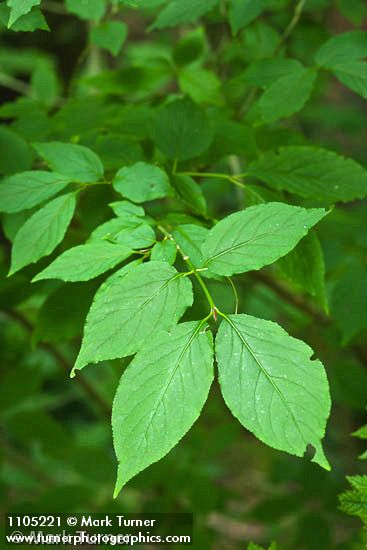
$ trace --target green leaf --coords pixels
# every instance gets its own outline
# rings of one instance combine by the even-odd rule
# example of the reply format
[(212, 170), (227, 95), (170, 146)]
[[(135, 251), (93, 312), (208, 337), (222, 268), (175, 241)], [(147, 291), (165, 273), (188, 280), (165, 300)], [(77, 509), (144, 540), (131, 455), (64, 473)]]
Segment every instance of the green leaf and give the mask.
[(249, 24), (259, 16), (263, 12), (266, 7), (266, 3), (265, 0), (230, 0), (229, 7), (229, 19), (232, 31), (233, 34), (237, 34), (238, 31)]
[(271, 59), (264, 59), (256, 61), (250, 64), (246, 70), (242, 73), (241, 77), (247, 82), (261, 88), (267, 88), (279, 79), (302, 69), (300, 62), (294, 59), (282, 58), (273, 58)]
[(348, 476), (347, 478), (353, 489), (345, 492), (340, 495), (339, 494), (340, 508), (344, 513), (359, 517), (367, 525), (367, 475), (362, 476)]
[(43, 60), (38, 62), (35, 69), (32, 74), (31, 84), (32, 92), (32, 97), (47, 106), (51, 106), (55, 104), (59, 97), (60, 93), (60, 84), (56, 68), (52, 63)]
[(258, 101), (258, 108), (263, 120), (268, 123), (277, 121), (279, 119), (289, 117), (302, 109), (309, 98), (313, 89), (317, 73), (311, 69), (301, 68), (281, 77), (269, 86)]
[(365, 99), (367, 99), (367, 63), (360, 61), (353, 61), (355, 62), (341, 63), (334, 66), (332, 70), (334, 74), (338, 79), (342, 83), (346, 86), (354, 91)]
[(352, 435), (361, 439), (367, 439), (367, 425), (365, 425), (363, 426), (354, 432), (353, 433)]
[(117, 133), (108, 133), (99, 136), (94, 144), (93, 143), (94, 150), (100, 157), (106, 170), (112, 171), (116, 171), (123, 165), (130, 165), (144, 159), (143, 151), (140, 144), (132, 140)]
[(12, 243), (13, 243), (17, 233), (21, 226), (31, 217), (34, 212), (33, 210), (28, 210), (12, 214), (2, 214), (1, 218), (4, 234)]
[(73, 216), (76, 204), (76, 198), (75, 193), (69, 193), (56, 198), (34, 213), (22, 226), (17, 233), (13, 244), (11, 266), (9, 275), (13, 274), (29, 264), (37, 262), (41, 258), (50, 254), (62, 240)]
[(119, 54), (127, 36), (127, 27), (125, 23), (118, 21), (106, 21), (91, 29), (90, 38), (92, 43), (108, 51), (115, 56)]
[(96, 290), (96, 280), (89, 283), (65, 283), (48, 295), (38, 312), (34, 331), (32, 337), (32, 343), (36, 344), (39, 342), (54, 342), (58, 343), (80, 337), (86, 316), (91, 304), (93, 296)]
[(177, 253), (177, 249), (175, 243), (170, 240), (166, 239), (156, 243), (152, 249), (150, 259), (153, 261), (158, 261), (165, 262), (171, 265), (174, 264), (176, 257)]
[(170, 27), (172, 27), (186, 23), (191, 23), (195, 21), (215, 7), (219, 2), (219, 0), (186, 0), (183, 2), (180, 0), (171, 0), (163, 9), (158, 16), (151, 27), (151, 29), (160, 29)]
[(354, 0), (352, 4), (349, 0), (339, 0), (338, 3), (339, 10), (348, 20), (356, 25), (362, 25), (365, 15), (365, 0)]
[(184, 203), (191, 209), (198, 214), (205, 217), (207, 214), (207, 205), (206, 200), (201, 188), (191, 177), (187, 176), (175, 176), (174, 181), (174, 186), (179, 196)]
[(367, 99), (367, 63), (361, 60), (367, 56), (367, 43), (365, 30), (342, 33), (333, 37), (323, 44), (316, 54), (315, 59), (318, 65), (332, 71), (335, 76), (345, 85), (363, 97)]
[(198, 103), (211, 104), (219, 105), (223, 103), (223, 98), (221, 94), (221, 82), (217, 75), (212, 71), (211, 71), (197, 67), (188, 66), (181, 69), (179, 73), (179, 84), (182, 91)]
[(9, 28), (22, 16), (29, 13), (33, 7), (41, 4), (41, 0), (7, 0), (7, 6), (11, 8), (9, 20), (8, 25)]
[(253, 206), (224, 218), (212, 229), (201, 247), (205, 262), (204, 265), (208, 267), (215, 273), (222, 275), (231, 275), (259, 269), (272, 263), (292, 250), (308, 231), (326, 215), (326, 211), (322, 209), (306, 209), (281, 203), (274, 202)]
[(215, 158), (219, 159), (228, 155), (238, 155), (250, 159), (257, 155), (257, 146), (255, 141), (254, 130), (249, 126), (235, 122), (224, 117), (218, 117), (218, 119), (213, 121), (215, 132), (214, 138), (210, 148), (210, 153)]
[(132, 220), (134, 223), (139, 221), (139, 218), (145, 217), (145, 212), (143, 207), (139, 206), (128, 201), (117, 201), (109, 204), (116, 216), (126, 218), (124, 219)]
[(189, 99), (178, 99), (165, 105), (158, 110), (155, 117), (152, 130), (152, 137), (158, 148), (170, 159), (185, 160), (198, 156), (208, 149), (213, 137), (212, 129), (207, 116), (203, 110)]
[(258, 545), (254, 543), (250, 542), (251, 543), (247, 546), (247, 550), (277, 550), (278, 548), (276, 543), (274, 542), (266, 549), (267, 548)]
[(119, 463), (117, 480), (114, 495), (116, 497), (124, 485), (133, 477), (151, 464), (159, 460), (171, 450), (187, 432), (198, 418), (207, 399), (214, 374), (213, 365), (213, 347), (211, 333), (206, 331), (202, 322), (195, 321), (177, 325), (169, 332), (162, 332), (154, 338), (154, 346), (148, 344), (135, 358), (122, 375), (113, 404), (112, 423), (115, 450)]
[(330, 400), (328, 383), (322, 363), (317, 360), (309, 360), (314, 351), (303, 342), (291, 337), (278, 324), (245, 315), (230, 315), (221, 323), (216, 339), (216, 352), (221, 390), (226, 403), (236, 418), (259, 439), (274, 448), (302, 457), (310, 443), (316, 450), (313, 461), (326, 469), (330, 469), (321, 444), (330, 410)]
[(55, 195), (64, 189), (70, 182), (70, 178), (56, 173), (41, 171), (27, 171), (9, 176), (2, 181), (0, 185), (0, 212), (13, 213), (32, 208)]
[(122, 217), (110, 220), (99, 226), (93, 231), (88, 241), (96, 241), (105, 240), (133, 249), (145, 248), (151, 246), (155, 241), (155, 232), (151, 226), (139, 219), (137, 221), (129, 217)]
[(278, 153), (272, 152), (267, 153), (250, 165), (248, 174), (258, 178), (277, 190), (284, 190), (306, 198), (317, 199), (332, 203), (340, 201), (344, 202), (367, 196), (367, 172), (363, 167), (353, 160), (342, 157), (333, 152), (324, 149), (307, 146), (292, 146), (279, 149)]
[(58, 142), (50, 142), (46, 143), (37, 143), (33, 144), (37, 152), (48, 164), (53, 170), (73, 179), (73, 181), (84, 183), (95, 182), (103, 178), (103, 166), (98, 156), (88, 148), (80, 145)]
[(132, 166), (124, 167), (118, 171), (113, 181), (113, 185), (116, 191), (125, 197), (134, 202), (140, 203), (165, 197), (170, 194), (170, 184), (167, 174), (159, 167), (142, 162), (138, 162)]
[(196, 269), (203, 269), (201, 275), (206, 278), (213, 279), (220, 279), (220, 277), (211, 272), (211, 270), (206, 266), (204, 266), (204, 257), (201, 248), (203, 243), (208, 236), (209, 230), (205, 227), (194, 224), (184, 223), (181, 225), (176, 226), (173, 232), (173, 237), (178, 246), (180, 247), (181, 253), (188, 257), (188, 258)]
[(90, 0), (86, 1), (76, 0), (66, 0), (66, 6), (69, 12), (75, 14), (80, 18), (86, 20), (91, 20), (96, 21), (102, 18), (105, 13), (106, 8), (106, 4), (105, 0)]
[(325, 286), (325, 266), (322, 248), (316, 232), (311, 231), (307, 236), (303, 238), (297, 246), (288, 254), (278, 261), (278, 266), (282, 274), (299, 289), (307, 292), (316, 299), (328, 314), (328, 304)]
[(204, 52), (206, 44), (206, 38), (204, 29), (202, 27), (198, 27), (187, 33), (175, 44), (172, 54), (175, 64), (179, 66), (183, 66), (191, 64), (202, 56)]
[[(26, 14), (19, 17), (11, 26), (11, 30), (14, 32), (26, 32), (30, 32), (34, 31), (38, 29), (45, 30), (50, 30), (46, 20), (40, 9), (36, 7), (33, 7), (30, 12)], [(4, 1), (0, 6), (0, 22), (6, 29), (9, 25), (9, 19), (11, 10)]]
[(59, 279), (72, 282), (77, 281), (87, 281), (111, 269), (129, 257), (133, 252), (124, 246), (112, 244), (107, 242), (96, 242), (88, 244), (80, 245), (68, 250), (56, 259), (46, 268), (33, 278), (33, 282), (44, 279)]
[(133, 354), (139, 350), (144, 342), (149, 342), (154, 336), (158, 327), (163, 330), (167, 330), (175, 324), (183, 314), (186, 308), (191, 305), (193, 300), (191, 283), (187, 278), (183, 278), (173, 267), (161, 262), (149, 262), (133, 268), (129, 271), (121, 270), (121, 277), (114, 273), (112, 281), (107, 280), (98, 291), (88, 314), (81, 349), (73, 370), (81, 369), (89, 363), (96, 363), (103, 360), (121, 358)]
[(339, 275), (338, 279), (332, 291), (330, 302), (330, 308), (335, 321), (342, 333), (342, 343), (345, 345), (362, 331), (367, 328), (367, 272), (365, 263), (356, 261), (352, 261), (348, 266), (346, 272)]
[(32, 155), (29, 147), (26, 141), (11, 130), (5, 127), (0, 127), (0, 148), (1, 152), (0, 161), (0, 173), (6, 175), (27, 170), (31, 168), (32, 162)]
[(251, 61), (270, 57), (274, 57), (276, 49), (279, 45), (280, 36), (273, 26), (264, 20), (257, 20), (245, 30), (241, 38), (241, 57), (246, 60)]
[(179, 246), (184, 255), (188, 257), (196, 269), (197, 268), (202, 268), (204, 264), (204, 257), (201, 248), (202, 244), (208, 236), (209, 232), (205, 227), (193, 224), (184, 224), (177, 226), (173, 232), (173, 237)]
[(367, 56), (367, 46), (366, 33), (363, 29), (359, 31), (350, 31), (334, 36), (324, 43), (317, 52), (315, 58), (318, 65), (326, 67), (332, 67), (341, 63), (348, 62), (352, 60), (356, 60), (361, 59)]

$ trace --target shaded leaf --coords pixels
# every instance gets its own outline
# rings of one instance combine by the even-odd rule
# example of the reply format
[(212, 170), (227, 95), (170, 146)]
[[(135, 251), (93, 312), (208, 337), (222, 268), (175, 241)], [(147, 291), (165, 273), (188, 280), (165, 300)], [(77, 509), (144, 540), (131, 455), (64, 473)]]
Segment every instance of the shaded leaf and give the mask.
[(332, 71), (337, 78), (345, 85), (366, 99), (367, 95), (367, 63), (361, 60), (367, 57), (367, 43), (365, 31), (361, 30), (342, 33), (331, 38), (325, 43), (321, 47), (317, 52), (315, 58), (317, 64)]
[(37, 152), (48, 164), (53, 170), (73, 179), (73, 181), (84, 183), (95, 182), (103, 177), (103, 166), (98, 156), (88, 148), (80, 145), (58, 142), (50, 142), (46, 143), (35, 143), (34, 146)]
[(1, 152), (0, 161), (0, 173), (7, 175), (17, 172), (25, 171), (30, 169), (32, 164), (32, 155), (28, 145), (24, 139), (11, 130), (5, 127), (0, 127), (0, 148)]
[(120, 21), (106, 21), (91, 29), (90, 39), (92, 43), (110, 52), (112, 55), (117, 56), (121, 50), (127, 36), (127, 28), (126, 24)]
[(250, 165), (248, 173), (265, 182), (275, 189), (288, 191), (306, 198), (319, 199), (331, 203), (340, 201), (344, 202), (367, 196), (367, 170), (352, 159), (347, 159), (331, 151), (309, 146), (292, 146), (279, 148), (278, 153), (270, 152), (265, 154), (258, 160)]
[(208, 149), (213, 137), (212, 130), (206, 113), (198, 106), (190, 100), (186, 99), (178, 99), (167, 104), (160, 108), (157, 112), (153, 122), (152, 137), (158, 148), (170, 159), (185, 160), (198, 156)]
[(180, 0), (171, 0), (163, 9), (159, 14), (150, 29), (159, 29), (176, 26), (185, 23), (190, 23), (195, 21), (203, 15), (210, 11), (215, 6), (219, 3), (219, 0), (186, 0), (183, 2)]
[(86, 316), (91, 304), (96, 288), (96, 280), (89, 283), (67, 283), (63, 284), (49, 295), (38, 311), (35, 327), (32, 337), (32, 343), (45, 342), (55, 342), (66, 341), (80, 336)]
[(311, 231), (307, 236), (303, 238), (297, 246), (288, 254), (278, 261), (278, 266), (281, 273), (300, 290), (304, 290), (316, 299), (327, 313), (328, 311), (328, 304), (325, 286), (325, 266), (323, 252), (320, 242), (315, 232)]
[(105, 12), (106, 8), (106, 4), (105, 0), (88, 0), (87, 2), (79, 0), (66, 0), (66, 6), (68, 11), (76, 15), (80, 18), (86, 20), (91, 20), (96, 21), (102, 18)]
[(316, 77), (316, 72), (311, 69), (301, 68), (281, 77), (269, 86), (258, 101), (258, 108), (263, 120), (268, 123), (273, 122), (279, 119), (291, 116), (302, 109), (309, 98), (313, 89)]
[(266, 0), (230, 0), (229, 7), (229, 19), (231, 27), (233, 34), (235, 34), (242, 28), (248, 25), (262, 13), (266, 7)]
[(195, 212), (205, 217), (207, 213), (207, 207), (206, 200), (201, 188), (191, 177), (187, 176), (175, 176), (173, 182), (174, 180), (174, 186), (179, 196), (184, 203), (191, 209)]
[(352, 262), (348, 267), (346, 272), (341, 275), (333, 288), (330, 303), (330, 308), (334, 318), (342, 333), (342, 342), (346, 344), (363, 330), (367, 328), (367, 271), (365, 263)]

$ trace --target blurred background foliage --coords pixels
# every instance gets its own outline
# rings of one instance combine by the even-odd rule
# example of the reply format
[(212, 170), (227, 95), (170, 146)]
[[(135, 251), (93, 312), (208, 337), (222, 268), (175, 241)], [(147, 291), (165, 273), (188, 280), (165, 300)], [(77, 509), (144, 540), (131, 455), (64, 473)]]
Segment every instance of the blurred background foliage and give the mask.
[[(367, 203), (362, 201), (333, 209), (318, 231), (325, 262), (326, 288), (310, 281), (311, 261), (295, 268), (289, 259), (256, 274), (248, 274), (237, 281), (242, 312), (280, 322), (292, 335), (308, 342), (326, 366), (334, 402), (325, 445), (333, 470), (329, 473), (310, 463), (267, 448), (241, 427), (224, 406), (216, 384), (199, 422), (169, 455), (130, 482), (116, 501), (111, 500), (116, 468), (110, 429), (110, 407), (125, 361), (113, 361), (89, 368), (72, 381), (68, 375), (79, 345), (84, 320), (95, 291), (103, 279), (86, 283), (29, 282), (37, 271), (33, 265), (7, 280), (11, 239), (30, 212), (2, 215), (0, 310), (2, 471), (0, 481), (5, 512), (106, 512), (193, 511), (195, 518), (195, 548), (242, 549), (252, 541), (267, 548), (273, 539), (279, 548), (304, 550), (367, 548), (360, 521), (339, 510), (339, 494), (348, 489), (347, 475), (363, 474), (364, 430), (356, 438), (349, 435), (363, 425), (367, 397), (366, 348), (367, 312), (366, 233)], [(309, 65), (321, 44), (331, 35), (366, 25), (366, 6), (364, 0), (307, 0), (301, 17), (288, 37), (283, 34), (294, 14), (295, 3), (288, 0), (269, 0), (237, 27), (235, 18), (229, 26), (226, 1), (197, 22), (160, 30), (159, 10), (166, 0), (141, 0), (136, 8), (127, 2), (44, 1), (8, 29), (9, 9), (4, 1), (0, 3), (0, 175), (6, 175), (32, 168), (36, 157), (30, 143), (52, 139), (84, 144), (97, 152), (110, 172), (153, 155), (148, 122), (155, 105), (168, 94), (186, 94), (209, 110), (217, 131), (206, 162), (218, 172), (228, 160), (235, 165), (238, 157), (254, 158), (257, 149), (264, 151), (282, 145), (314, 143), (331, 149), (366, 164), (366, 108), (362, 98), (322, 71), (310, 100), (299, 114), (274, 125), (252, 125), (258, 92), (278, 75), (253, 70), (253, 63), (281, 53)], [(108, 217), (109, 188), (93, 188), (83, 199), (62, 249), (78, 243)], [(211, 219), (256, 202), (256, 185), (247, 193), (237, 192), (223, 181), (201, 181)], [(207, 282), (220, 307), (228, 311), (234, 308), (232, 289), (217, 280)], [(356, 513), (350, 503), (354, 495), (342, 497), (344, 511)], [(205, 306), (198, 299), (189, 315), (197, 318)], [(184, 203), (173, 207), (189, 220)], [(174, 208), (163, 204), (151, 207), (164, 213)]]

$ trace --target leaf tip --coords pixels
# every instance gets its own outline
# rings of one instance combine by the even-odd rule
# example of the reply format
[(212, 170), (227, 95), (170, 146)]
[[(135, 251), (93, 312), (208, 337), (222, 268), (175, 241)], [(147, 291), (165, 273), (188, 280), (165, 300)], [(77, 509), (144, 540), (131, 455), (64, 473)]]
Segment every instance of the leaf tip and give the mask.
[(314, 448), (316, 449), (313, 459), (312, 457), (312, 462), (316, 462), (319, 466), (327, 471), (331, 471), (331, 467), (326, 457), (322, 447), (320, 443), (317, 447)]
[(120, 493), (126, 482), (121, 476), (120, 465), (118, 466), (117, 477), (113, 494), (113, 499), (116, 499)]
[(10, 15), (7, 25), (7, 27), (9, 30), (16, 21), (18, 17), (16, 15), (15, 18), (13, 13), (10, 13)]

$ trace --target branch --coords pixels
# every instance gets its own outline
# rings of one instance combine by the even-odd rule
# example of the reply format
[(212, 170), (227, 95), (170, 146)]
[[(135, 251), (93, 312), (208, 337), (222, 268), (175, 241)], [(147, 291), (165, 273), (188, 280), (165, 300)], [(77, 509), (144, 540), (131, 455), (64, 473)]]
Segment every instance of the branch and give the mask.
[(277, 280), (266, 272), (259, 271), (251, 273), (251, 277), (257, 281), (259, 281), (272, 290), (286, 301), (321, 324), (325, 325), (331, 323), (331, 319), (302, 296), (302, 295), (294, 293), (285, 283)]
[(42, 9), (51, 13), (59, 15), (72, 15), (72, 14), (68, 12), (64, 5), (57, 2), (53, 0), (48, 0), (43, 2), (42, 3)]
[(16, 92), (26, 96), (31, 97), (31, 90), (30, 86), (21, 80), (13, 77), (2, 72), (0, 72), (0, 86), (2, 86), (12, 90)]
[(47, 474), (46, 472), (26, 457), (26, 455), (17, 451), (8, 445), (6, 442), (2, 441), (2, 445), (4, 452), (5, 456), (10, 464), (17, 466), (31, 475), (39, 482), (44, 486), (52, 486), (54, 482)]
[[(87, 394), (91, 397), (93, 401), (97, 403), (104, 416), (110, 420), (111, 410), (110, 406), (86, 379), (79, 375), (75, 380), (80, 384), (86, 394)], [(62, 353), (51, 345), (46, 343), (41, 343), (40, 347), (50, 354), (65, 372), (69, 375), (72, 367)], [(15, 310), (2, 310), (0, 311), (11, 319), (19, 323), (27, 332), (32, 333), (33, 331), (33, 327), (29, 321), (25, 317)]]
[(275, 50), (275, 54), (278, 53), (289, 37), (297, 25), (301, 17), (306, 1), (307, 0), (299, 0), (296, 5), (294, 13), (292, 18), (289, 24), (281, 37), (276, 49)]

